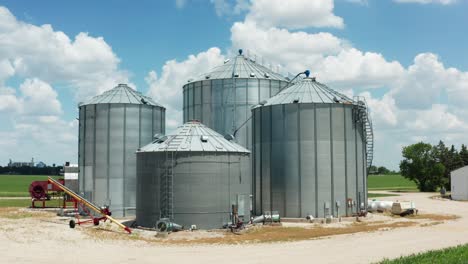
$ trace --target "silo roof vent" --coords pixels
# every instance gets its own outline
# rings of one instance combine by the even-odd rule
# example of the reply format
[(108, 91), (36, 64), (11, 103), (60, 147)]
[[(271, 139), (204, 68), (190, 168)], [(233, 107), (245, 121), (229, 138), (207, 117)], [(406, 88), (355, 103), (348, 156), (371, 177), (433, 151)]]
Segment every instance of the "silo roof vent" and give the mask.
[[(197, 81), (201, 81), (206, 80), (206, 76), (210, 76), (209, 80), (219, 79), (242, 78), (254, 78), (263, 79), (267, 78), (269, 79), (285, 81), (284, 76), (274, 71), (262, 63), (258, 63), (258, 61), (263, 61), (256, 58), (249, 58), (241, 54), (244, 54), (240, 51), (239, 55), (233, 57), (229, 59), (225, 59), (222, 64), (214, 68), (210, 71), (199, 75), (193, 80), (188, 82)], [(251, 73), (255, 73), (255, 77), (250, 77)]]
[(288, 87), (283, 90), (276, 95), (272, 97), (265, 102), (261, 102), (257, 107), (263, 106), (283, 104), (300, 103), (332, 103), (355, 104), (355, 102), (351, 99), (345, 95), (338, 92), (330, 88), (324, 84), (315, 81), (315, 78), (309, 77), (305, 77)]
[(108, 90), (101, 94), (91, 98), (81, 103), (79, 106), (95, 104), (115, 104), (113, 103), (122, 104), (134, 104), (155, 106), (163, 107), (158, 104), (151, 98), (142, 94), (134, 89), (130, 87), (126, 84), (121, 83), (112, 89)]
[(215, 152), (226, 152), (247, 153), (251, 152), (235, 142), (227, 140), (220, 134), (202, 124), (198, 121), (189, 121), (177, 129), (171, 134), (167, 136), (164, 136), (155, 140), (151, 143), (141, 148), (138, 152), (163, 152), (168, 151)]

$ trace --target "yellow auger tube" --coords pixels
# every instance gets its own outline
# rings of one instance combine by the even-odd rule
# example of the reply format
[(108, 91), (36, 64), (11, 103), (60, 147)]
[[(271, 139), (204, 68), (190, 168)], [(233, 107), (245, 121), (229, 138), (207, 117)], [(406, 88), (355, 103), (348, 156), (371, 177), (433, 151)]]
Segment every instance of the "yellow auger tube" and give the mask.
[(54, 185), (65, 192), (66, 193), (71, 196), (78, 201), (97, 213), (102, 215), (107, 218), (110, 222), (114, 223), (129, 233), (131, 233), (131, 230), (126, 226), (116, 220), (110, 216), (102, 213), (100, 208), (97, 206), (88, 201), (84, 198), (77, 194), (73, 191), (67, 187), (61, 184), (61, 183), (50, 177), (48, 177), (48, 182)]

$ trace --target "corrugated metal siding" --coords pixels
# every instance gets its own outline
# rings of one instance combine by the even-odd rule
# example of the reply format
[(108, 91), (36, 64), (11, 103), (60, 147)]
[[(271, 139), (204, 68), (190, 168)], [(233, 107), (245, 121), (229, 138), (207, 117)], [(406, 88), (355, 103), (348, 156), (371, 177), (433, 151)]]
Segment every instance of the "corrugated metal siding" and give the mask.
[(262, 79), (230, 78), (219, 80), (206, 80), (194, 82), (184, 85), (184, 101), (183, 112), (184, 122), (192, 120), (198, 120), (222, 134), (233, 134), (236, 129), (241, 127), (236, 135), (236, 142), (249, 149), (251, 148), (252, 140), (252, 125), (250, 120), (244, 126), (240, 127), (251, 115), (251, 107), (257, 104), (261, 101), (269, 98), (277, 93), (282, 88), (286, 87), (287, 82), (270, 79)]
[[(188, 227), (194, 224), (199, 228), (205, 229), (220, 228), (230, 220), (231, 204), (236, 204), (238, 195), (249, 196), (251, 184), (250, 161), (248, 153), (191, 152), (174, 152), (175, 164), (173, 168), (173, 208), (174, 222)], [(165, 152), (138, 152), (137, 157), (138, 162), (137, 199), (137, 221), (139, 225), (153, 227), (160, 217), (161, 203), (159, 192), (161, 179), (165, 170), (167, 156)], [(245, 222), (249, 219), (250, 215), (245, 215)]]
[(89, 104), (80, 106), (80, 134), (79, 161), (80, 173), (79, 177), (80, 185), (80, 191), (89, 199), (99, 205), (109, 205), (114, 216), (130, 216), (135, 215), (136, 197), (136, 160), (135, 151), (143, 145), (151, 142), (153, 135), (157, 133), (164, 133), (165, 112), (164, 108), (140, 104), (127, 104), (115, 103), (113, 104)]
[[(304, 217), (310, 214), (316, 217), (325, 217), (327, 213), (337, 216), (349, 215), (357, 211), (357, 207), (347, 208), (346, 203), (347, 197), (358, 202), (364, 202), (366, 187), (364, 139), (362, 133), (362, 123), (354, 121), (353, 110), (356, 106), (349, 104), (290, 104), (270, 105), (253, 109), (254, 136), (253, 149), (254, 156), (253, 167), (255, 213), (260, 214), (265, 211), (276, 210), (284, 217)], [(361, 200), (357, 200), (357, 193), (361, 194)]]

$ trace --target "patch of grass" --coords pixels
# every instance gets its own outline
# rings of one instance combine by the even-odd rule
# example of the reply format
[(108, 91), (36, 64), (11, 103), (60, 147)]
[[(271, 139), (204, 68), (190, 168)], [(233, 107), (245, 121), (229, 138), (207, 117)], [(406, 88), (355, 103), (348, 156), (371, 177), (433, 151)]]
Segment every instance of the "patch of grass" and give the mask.
[(389, 212), (387, 212), (386, 215), (387, 215), (394, 218), (402, 218), (418, 220), (418, 219), (422, 220), (439, 221), (447, 221), (459, 219), (460, 217), (456, 215), (433, 214), (419, 214), (402, 216), (393, 214)]
[(424, 253), (416, 254), (392, 260), (387, 259), (378, 263), (383, 264), (425, 264), (440, 263), (451, 264), (468, 263), (468, 244), (455, 247), (445, 248), (447, 249), (429, 251)]
[[(29, 187), (32, 181), (46, 181), (49, 176), (39, 175), (0, 175), (0, 197), (29, 197)], [(60, 178), (59, 176), (53, 176), (54, 180)]]
[(389, 194), (373, 193), (368, 193), (368, 198), (386, 197), (399, 196), (401, 195), (398, 194)]
[(31, 205), (31, 199), (0, 199), (0, 207), (30, 207)]
[(455, 220), (461, 217), (457, 216), (458, 215), (447, 215), (429, 214), (418, 214), (416, 215), (411, 215), (405, 216), (405, 218), (412, 219), (422, 219), (434, 221), (444, 221)]
[(415, 183), (405, 178), (398, 174), (394, 175), (369, 175), (368, 180), (368, 190), (400, 190), (413, 191), (417, 191), (417, 187)]

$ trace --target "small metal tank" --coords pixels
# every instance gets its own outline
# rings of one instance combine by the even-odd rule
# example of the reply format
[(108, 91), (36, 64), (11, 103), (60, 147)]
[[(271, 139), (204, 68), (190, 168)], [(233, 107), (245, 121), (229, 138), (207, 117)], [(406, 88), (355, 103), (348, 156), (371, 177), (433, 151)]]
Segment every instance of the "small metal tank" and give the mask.
[(367, 208), (367, 166), (371, 163), (373, 132), (366, 105), (363, 100), (353, 100), (337, 92), (309, 77), (306, 70), (307, 76), (260, 105), (252, 109), (253, 119), (253, 176), (254, 208), (256, 215), (260, 215), (265, 211), (279, 211), (281, 217), (305, 217), (309, 215), (316, 217), (336, 217), (355, 214)]
[(136, 203), (136, 157), (135, 152), (138, 148), (151, 142), (154, 134), (165, 134), (165, 108), (125, 84), (119, 84), (118, 86), (99, 95), (94, 97), (87, 101), (79, 104), (79, 191), (86, 198), (99, 205), (109, 205), (114, 216), (134, 216)]
[(251, 185), (250, 152), (243, 147), (231, 141), (226, 140), (223, 136), (197, 121), (190, 121), (179, 127), (172, 135), (156, 138), (153, 142), (141, 148), (137, 153), (137, 211), (136, 216), (138, 225), (153, 228), (160, 219), (168, 218), (173, 222), (188, 228), (193, 225), (203, 229), (220, 228), (231, 221), (231, 206), (236, 205), (239, 212), (239, 217), (245, 221), (249, 221), (251, 206)]

